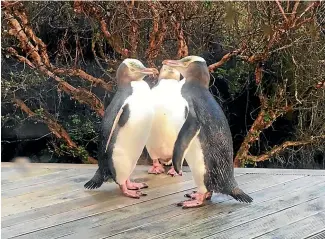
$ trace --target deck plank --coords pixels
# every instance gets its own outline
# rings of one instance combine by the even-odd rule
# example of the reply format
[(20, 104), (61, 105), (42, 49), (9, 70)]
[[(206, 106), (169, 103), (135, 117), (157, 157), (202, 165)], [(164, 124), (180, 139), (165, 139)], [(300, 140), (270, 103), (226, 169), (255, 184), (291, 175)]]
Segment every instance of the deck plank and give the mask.
[[(235, 215), (226, 218), (227, 225), (223, 221), (220, 226), (219, 223), (213, 220), (205, 225), (200, 226), (207, 226), (210, 228), (214, 222), (216, 227), (217, 225), (218, 231), (215, 230), (211, 231), (212, 236), (206, 238), (250, 238), (271, 230), (278, 226), (282, 226), (289, 223), (292, 218), (290, 213), (301, 212), (301, 214), (297, 215), (304, 217), (308, 212), (308, 208), (314, 203), (312, 206), (324, 202), (324, 198), (325, 190), (325, 184), (323, 183), (306, 189), (297, 193), (290, 193), (284, 197), (274, 200), (267, 201), (264, 205), (259, 205), (259, 207), (249, 212), (243, 211), (243, 217), (239, 217)], [(299, 207), (306, 211), (300, 212)]]
[[(239, 238), (250, 238), (255, 237), (262, 234), (266, 231), (270, 231), (280, 227), (287, 224), (292, 220), (299, 220), (313, 215), (320, 211), (325, 211), (325, 206), (324, 202), (325, 198), (323, 194), (322, 196), (291, 207), (285, 209), (275, 213), (258, 218), (256, 220), (247, 222), (220, 233), (217, 233), (212, 236), (206, 238)], [(284, 238), (280, 236), (275, 235), (276, 238)], [(291, 234), (291, 230), (286, 232)], [(324, 215), (323, 213), (319, 215)]]
[[(195, 209), (183, 210), (174, 206), (176, 203), (183, 199), (181, 196), (175, 197), (172, 204), (166, 207), (160, 207), (165, 202), (157, 202), (157, 206), (152, 208), (152, 211), (148, 206), (148, 211), (143, 215), (131, 215), (124, 219), (119, 218), (113, 222), (107, 219), (99, 221), (92, 229), (87, 230), (88, 236), (99, 238), (102, 236), (112, 236), (120, 234), (117, 238), (136, 238), (145, 237), (146, 231), (149, 230), (149, 234), (154, 236), (158, 233), (165, 232), (169, 229), (177, 228), (183, 225), (187, 225), (193, 221), (193, 218), (186, 213), (197, 211)], [(230, 197), (219, 195), (213, 197), (214, 205), (217, 207), (216, 203), (231, 201), (233, 202)], [(254, 196), (254, 193), (251, 193), (249, 189), (254, 182), (254, 181), (247, 181), (241, 180), (241, 188), (249, 190), (247, 192)], [(206, 218), (211, 208), (200, 208), (198, 213), (202, 218)], [(70, 238), (75, 238), (80, 237), (81, 233), (74, 235)], [(258, 177), (255, 182), (266, 179), (262, 177)], [(219, 206), (219, 210), (223, 210), (223, 208)], [(248, 206), (242, 204), (239, 206)], [(266, 187), (269, 185), (263, 185)]]
[[(156, 190), (163, 192), (163, 194), (154, 195), (154, 192), (150, 193), (144, 200), (144, 201), (138, 204), (126, 205), (121, 208), (115, 208), (108, 210), (104, 207), (100, 207), (100, 212), (94, 215), (81, 218), (81, 217), (62, 223), (61, 215), (58, 215), (57, 226), (53, 225), (53, 227), (45, 230), (32, 233), (33, 236), (41, 238), (53, 238), (56, 236), (60, 236), (67, 231), (71, 233), (77, 232), (80, 228), (84, 229), (92, 227), (96, 224), (104, 223), (108, 221), (116, 221), (123, 220), (121, 219), (133, 215), (137, 216), (145, 215), (159, 211), (156, 209), (166, 206), (168, 207), (161, 210), (165, 210), (165, 213), (172, 212), (175, 208), (178, 201), (182, 199), (185, 191), (194, 188), (194, 183), (190, 180), (185, 182), (191, 188), (183, 188), (179, 191), (175, 189), (175, 185), (169, 185)], [(248, 183), (259, 179), (254, 175), (243, 175), (238, 177), (240, 178), (245, 177), (240, 181), (243, 183)], [(32, 222), (34, 226), (40, 227), (39, 226), (42, 221), (37, 222)], [(24, 223), (24, 230), (28, 227), (32, 225)], [(20, 230), (16, 227), (12, 230), (16, 233)], [(49, 218), (53, 224), (53, 217)], [(151, 200), (153, 196), (155, 200)], [(135, 223), (135, 219), (131, 221)], [(82, 231), (82, 236), (85, 236)], [(135, 203), (137, 202), (131, 199)]]
[[(106, 201), (106, 199), (112, 199), (121, 196), (117, 186), (115, 183), (108, 183), (103, 185), (100, 189), (92, 190), (85, 190), (82, 185), (91, 177), (86, 177), (80, 175), (74, 177), (72, 189), (77, 189), (79, 190), (75, 193), (78, 198), (82, 198), (87, 197), (91, 203), (97, 202)], [(187, 180), (191, 180), (191, 174), (184, 174), (184, 177), (179, 178), (172, 178), (167, 175), (160, 175), (155, 177), (154, 175), (148, 175), (146, 171), (140, 171), (135, 176), (131, 177), (137, 181), (150, 181), (149, 186), (150, 186), (149, 190), (158, 186), (161, 186), (161, 184), (168, 183), (172, 184), (180, 181)], [(66, 199), (65, 202), (62, 206), (62, 203), (53, 201), (53, 205), (57, 205), (61, 208), (54, 207), (53, 211), (58, 212), (54, 209), (65, 210), (61, 212), (66, 212), (67, 209), (74, 205), (76, 206), (80, 205), (80, 202), (74, 200), (73, 205), (69, 204), (67, 208), (63, 205), (69, 203)], [(6, 220), (12, 218), (12, 216), (2, 215), (2, 221), (5, 225)], [(47, 208), (48, 205), (39, 202), (39, 208), (42, 207)], [(25, 218), (32, 218), (30, 214), (25, 212), (22, 214), (28, 216)], [(13, 216), (15, 223), (19, 222), (19, 218)], [(13, 214), (22, 212), (17, 211), (14, 209), (10, 212)], [(34, 203), (31, 200), (27, 205), (27, 207)], [(42, 211), (40, 212), (42, 215), (46, 212)], [(62, 183), (62, 187), (66, 185), (65, 183)], [(82, 205), (80, 206), (86, 206), (81, 203)], [(22, 220), (26, 220), (23, 217)], [(11, 208), (9, 206), (8, 210)]]
[[(257, 188), (256, 185), (248, 185), (247, 189), (244, 185), (242, 188), (250, 194), (254, 199), (254, 203), (250, 205), (239, 203), (232, 199), (230, 200), (223, 200), (223, 197), (217, 196), (212, 203), (199, 209), (191, 209), (183, 210), (179, 209), (179, 214), (171, 219), (166, 219), (146, 224), (139, 227), (132, 228), (120, 233), (112, 238), (142, 238), (146, 232), (149, 232), (150, 234), (159, 238), (201, 238), (209, 233), (213, 233), (220, 228), (214, 226), (215, 220), (225, 226), (229, 224), (224, 222), (230, 217), (239, 216), (241, 215), (245, 216), (255, 210), (261, 208), (260, 204), (265, 204), (266, 200), (269, 197), (287, 195), (283, 189), (283, 183), (290, 185), (290, 181), (297, 181), (288, 178), (279, 184), (279, 182), (273, 182), (272, 178), (268, 178), (271, 180), (266, 180), (261, 187)], [(295, 177), (290, 175), (285, 175), (288, 177)], [(211, 228), (208, 226), (211, 220)], [(274, 193), (269, 189), (273, 189)], [(203, 227), (200, 225), (204, 224)]]
[[(140, 238), (147, 232), (159, 238), (200, 238), (207, 235), (211, 235), (217, 232), (217, 231), (226, 229), (232, 225), (235, 225), (241, 221), (258, 216), (258, 213), (263, 215), (268, 212), (286, 206), (281, 202), (306, 192), (301, 189), (307, 190), (306, 195), (310, 191), (312, 192), (324, 189), (325, 185), (324, 181), (325, 178), (321, 179), (317, 182), (315, 182), (315, 178), (309, 178), (308, 182), (303, 188), (303, 179), (294, 180), (293, 188), (291, 187), (290, 182), (284, 182), (273, 187), (266, 187), (266, 189), (252, 194), (254, 201), (252, 205), (247, 206), (244, 204), (234, 203), (234, 200), (216, 205), (215, 204), (209, 205), (198, 210), (187, 210), (180, 215), (169, 220), (151, 223), (138, 228), (130, 229), (123, 234), (112, 238)], [(290, 195), (288, 195), (288, 191), (286, 189), (290, 190)], [(272, 180), (267, 181), (271, 184)], [(268, 202), (272, 203), (269, 207)], [(313, 187), (309, 186), (314, 183)], [(255, 188), (254, 184), (251, 188)], [(291, 205), (290, 201), (288, 204)]]
[(184, 199), (184, 193), (193, 190), (195, 185), (188, 167), (184, 167), (184, 176), (172, 178), (166, 175), (147, 175), (148, 166), (137, 166), (132, 177), (138, 181), (146, 181), (150, 187), (144, 191), (149, 195), (138, 200), (127, 198), (122, 196), (116, 184), (112, 183), (105, 184), (99, 189), (90, 191), (83, 189), (83, 184), (92, 177), (98, 165), (48, 164), (33, 164), (29, 174), (21, 174), (13, 163), (2, 163), (1, 167), (2, 177), (2, 238), (130, 238), (245, 238), (322, 238), (325, 218), (325, 170), (294, 170), (272, 169), (235, 169), (236, 179), (242, 189), (254, 198), (253, 204), (249, 205), (239, 203), (227, 196), (221, 195), (214, 195), (211, 203), (202, 208), (183, 210), (176, 207), (176, 203)]
[[(12, 231), (16, 233), (20, 231), (31, 230), (35, 230), (41, 227), (47, 227), (63, 223), (66, 221), (77, 220), (81, 217), (88, 217), (93, 214), (101, 213), (106, 210), (110, 211), (118, 208), (136, 204), (141, 202), (144, 200), (149, 200), (169, 194), (194, 188), (194, 185), (191, 174), (185, 173), (183, 177), (175, 177), (173, 178), (167, 175), (162, 175), (156, 176), (145, 173), (144, 177), (151, 178), (148, 189), (143, 191), (148, 192), (148, 196), (137, 199), (132, 199), (121, 196), (120, 191), (114, 183), (106, 184), (99, 189), (91, 191), (82, 189), (80, 192), (87, 194), (96, 192), (95, 196), (90, 195), (82, 202), (73, 202), (73, 204), (69, 203), (61, 203), (55, 208), (46, 208), (52, 211), (53, 215), (44, 214), (44, 210), (40, 210), (37, 214), (38, 218), (37, 220), (32, 220), (29, 228), (28, 220), (31, 220), (31, 214), (24, 218), (24, 214), (19, 218), (15, 217), (11, 218), (13, 226), (2, 228), (4, 233), (8, 230)], [(44, 220), (44, 215), (48, 218), (50, 217), (50, 220)], [(6, 217), (5, 217), (2, 224), (6, 224)], [(22, 224), (18, 224), (21, 220)]]
[[(263, 239), (267, 239), (276, 237), (279, 238), (286, 238), (290, 239), (303, 238), (310, 238), (311, 235), (315, 234), (315, 232), (319, 232), (325, 229), (325, 211), (321, 211), (320, 212), (318, 208), (315, 209), (316, 213), (313, 214), (300, 219), (295, 215), (291, 222), (285, 226), (281, 226), (281, 227), (257, 237), (255, 238)], [(297, 210), (301, 210), (301, 206), (300, 208)]]
[(314, 234), (307, 237), (304, 239), (324, 239), (325, 237), (325, 229), (322, 230), (322, 231), (315, 233)]
[[(51, 205), (60, 203), (65, 201), (73, 200), (77, 198), (96, 194), (98, 190), (92, 191), (84, 190), (83, 185), (94, 175), (92, 170), (81, 175), (80, 176), (80, 172), (71, 171), (71, 175), (76, 175), (74, 176), (70, 176), (61, 181), (57, 182), (53, 186), (59, 185), (55, 191), (55, 187), (49, 187), (49, 184), (45, 187), (40, 187), (33, 185), (38, 189), (31, 192), (18, 195), (14, 197), (6, 198), (2, 201), (2, 206), (4, 206), (4, 210), (2, 212), (4, 216), (8, 216), (9, 214), (13, 214), (26, 211), (35, 208), (43, 207)], [(147, 172), (137, 172), (136, 179), (138, 180), (147, 176)], [(116, 186), (113, 184), (109, 184), (111, 189), (115, 189)]]

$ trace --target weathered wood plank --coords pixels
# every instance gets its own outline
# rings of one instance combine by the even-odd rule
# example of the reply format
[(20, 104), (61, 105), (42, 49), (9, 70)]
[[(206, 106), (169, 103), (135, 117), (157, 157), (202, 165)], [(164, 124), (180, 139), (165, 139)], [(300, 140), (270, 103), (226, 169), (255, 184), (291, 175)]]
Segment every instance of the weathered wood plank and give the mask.
[[(325, 193), (325, 183), (323, 178), (315, 186), (314, 179), (306, 178), (310, 180), (304, 189), (305, 191), (302, 191), (299, 184), (304, 181), (299, 179), (299, 183), (295, 184), (294, 189), (288, 188), (290, 191), (290, 196), (286, 190), (288, 182), (279, 183), (276, 187), (266, 187), (266, 189), (256, 193), (252, 194), (254, 200), (253, 204), (248, 205), (237, 203), (233, 200), (227, 202), (223, 202), (219, 205), (212, 204), (199, 209), (183, 210), (179, 210), (179, 215), (162, 221), (152, 222), (146, 224), (126, 231), (112, 238), (141, 238), (147, 233), (158, 238), (201, 238), (208, 235), (211, 235), (221, 230), (225, 230), (240, 223), (249, 219), (253, 219), (260, 216), (274, 211), (281, 210), (283, 207), (292, 205), (290, 202), (288, 205), (282, 202), (282, 201), (297, 197), (306, 191), (306, 193), (309, 197), (313, 197), (315, 190), (319, 193)], [(260, 181), (261, 184), (272, 184), (272, 179), (268, 180)], [(284, 175), (279, 178), (293, 176), (295, 175)], [(258, 185), (251, 185), (252, 189)], [(304, 197), (300, 199), (304, 202)], [(277, 177), (275, 174), (273, 177)], [(312, 188), (310, 187), (312, 183)]]
[[(243, 238), (250, 238), (255, 237), (264, 233), (265, 232), (273, 230), (289, 223), (293, 220), (299, 220), (313, 215), (325, 210), (325, 199), (324, 194), (322, 196), (305, 202), (297, 205), (291, 206), (285, 209), (260, 218), (256, 218), (255, 220), (247, 222), (231, 228), (223, 232), (217, 233), (212, 236), (206, 238), (225, 238), (229, 239), (234, 238), (238, 239)], [(251, 230), (246, 230), (249, 228)], [(281, 236), (277, 238), (282, 238)]]
[[(235, 168), (235, 173), (242, 174), (250, 173), (259, 174), (277, 174), (282, 175), (287, 174), (298, 175), (296, 174), (305, 175), (318, 175), (325, 176), (325, 170), (315, 169), (287, 169), (277, 168), (279, 169), (271, 168)], [(32, 164), (33, 168), (39, 167), (40, 168), (62, 168), (66, 169), (71, 168), (77, 169), (75, 168), (81, 168), (85, 169), (89, 168), (96, 169), (98, 165), (90, 164), (71, 164), (51, 163), (34, 163)], [(10, 162), (3, 162), (2, 161), (1, 166), (5, 171), (7, 167), (8, 168), (15, 167), (15, 164)], [(147, 170), (149, 166), (145, 165), (137, 165), (136, 169), (141, 170), (139, 171)], [(190, 171), (188, 166), (184, 166), (182, 171)]]
[(2, 185), (2, 192), (6, 192), (10, 190), (17, 189), (22, 189), (26, 187), (38, 185), (44, 185), (48, 183), (50, 184), (54, 181), (55, 182), (59, 182), (63, 180), (68, 177), (72, 177), (77, 175), (81, 175), (85, 173), (91, 173), (92, 170), (85, 170), (87, 171), (80, 169), (66, 169), (68, 170), (64, 170), (56, 171), (50, 174), (44, 175), (39, 176), (34, 178), (26, 178), (22, 177), (21, 180), (14, 182), (16, 181), (10, 181), (10, 179), (8, 184)]
[[(129, 215), (125, 218), (120, 217), (113, 220), (108, 219), (108, 214), (105, 219), (95, 218), (95, 225), (88, 229), (82, 234), (91, 237), (99, 238), (102, 236), (113, 236), (118, 234), (121, 232), (131, 230), (131, 232), (126, 237), (132, 237), (132, 229), (146, 225), (151, 228), (151, 222), (157, 233), (156, 229), (161, 230), (164, 232), (166, 228), (159, 226), (164, 224), (164, 221), (173, 221), (166, 227), (177, 228), (181, 225), (185, 225), (193, 220), (190, 216), (184, 215), (190, 210), (182, 210), (176, 207), (176, 203), (183, 199), (180, 196), (174, 197), (169, 205), (161, 207), (164, 203), (165, 199), (159, 200), (155, 200), (156, 205), (148, 206), (148, 210), (141, 214)], [(249, 192), (254, 188), (251, 186), (255, 181), (251, 181), (240, 180), (242, 183), (241, 188), (245, 189), (255, 198), (254, 193)], [(232, 199), (230, 197), (217, 195), (213, 197), (214, 203), (226, 202)], [(192, 211), (199, 210), (200, 215), (206, 218), (206, 212), (212, 211), (210, 206), (209, 210), (203, 209), (205, 208), (192, 209)], [(81, 232), (74, 235), (69, 235), (68, 238), (77, 238), (81, 236)], [(146, 229), (144, 229), (142, 236), (135, 234), (134, 237), (146, 237)], [(255, 182), (265, 180), (265, 174), (263, 177), (259, 177)], [(219, 204), (219, 210), (223, 210), (222, 208)], [(303, 176), (294, 176), (298, 178)], [(149, 231), (147, 235), (151, 235)], [(245, 206), (242, 203), (241, 206)], [(292, 179), (290, 175), (290, 180)], [(264, 190), (263, 194), (265, 194)]]
[[(306, 238), (310, 237), (311, 234), (312, 236), (316, 232), (322, 231), (325, 227), (325, 211), (318, 211), (318, 208), (315, 209), (316, 213), (306, 217), (299, 220), (300, 219), (295, 216), (286, 226), (281, 226), (280, 228), (273, 230), (255, 238), (263, 239), (272, 238), (285, 238), (289, 239)], [(297, 210), (301, 210), (300, 206), (299, 208), (298, 206)], [(325, 204), (325, 200), (324, 198), (323, 204)]]
[(307, 237), (305, 238), (308, 239), (324, 239), (325, 237), (325, 229), (319, 232), (315, 233), (314, 234)]
[[(13, 163), (5, 163), (1, 169), (7, 178), (2, 183), (2, 238), (98, 238), (102, 237), (125, 238), (144, 238), (148, 237), (171, 238), (245, 238), (257, 237), (268, 238), (280, 235), (280, 238), (296, 238), (301, 236), (315, 239), (322, 235), (323, 221), (314, 222), (318, 216), (325, 220), (325, 179), (325, 170), (244, 169), (234, 169), (241, 188), (253, 197), (254, 201), (252, 205), (240, 204), (226, 196), (218, 195), (213, 197), (213, 202), (203, 208), (184, 210), (176, 207), (176, 203), (183, 199), (184, 192), (194, 188), (191, 173), (185, 173), (183, 177), (172, 178), (166, 175), (155, 176), (147, 174), (148, 166), (137, 166), (133, 176), (140, 181), (147, 181), (150, 188), (145, 190), (149, 195), (138, 200), (131, 199), (121, 196), (116, 184), (106, 184), (99, 189), (92, 191), (84, 190), (83, 185), (97, 169), (97, 165), (32, 164), (34, 172), (27, 177), (21, 177), (17, 172)], [(190, 172), (189, 167), (184, 167), (185, 172)], [(289, 219), (297, 220), (289, 225)], [(311, 223), (316, 226), (307, 227)], [(280, 216), (279, 222), (274, 222)], [(226, 237), (230, 233), (231, 237)]]
[[(56, 235), (57, 235), (58, 231), (68, 231), (71, 233), (80, 231), (80, 228), (83, 228), (82, 232), (77, 235), (72, 235), (78, 237), (82, 235), (88, 237), (94, 237), (99, 238), (100, 235), (113, 235), (114, 232), (117, 233), (135, 225), (142, 225), (146, 223), (160, 221), (158, 220), (173, 218), (180, 214), (177, 210), (176, 203), (183, 199), (182, 195), (174, 195), (166, 200), (166, 197), (155, 200), (153, 204), (147, 206), (147, 202), (144, 206), (139, 205), (137, 212), (132, 219), (132, 213), (125, 213), (125, 211), (114, 211), (114, 214), (108, 213), (99, 216), (95, 214), (95, 217), (68, 223), (59, 227), (55, 227), (42, 232), (37, 232), (33, 235), (44, 238), (51, 238)], [(244, 189), (246, 184), (248, 189), (250, 186), (254, 182), (266, 181), (271, 183), (271, 180), (266, 180), (264, 179), (271, 177), (267, 175), (243, 175), (237, 178), (238, 182), (242, 185)], [(290, 176), (288, 178), (292, 179), (292, 177), (296, 178), (301, 176)], [(225, 197), (221, 200), (230, 200), (230, 198)], [(134, 210), (137, 209), (133, 207), (128, 210)], [(89, 228), (97, 225), (97, 227), (93, 229)], [(148, 211), (142, 211), (147, 207)], [(113, 223), (118, 222), (120, 223)]]
[(24, 181), (42, 176), (54, 174), (61, 171), (65, 171), (68, 169), (60, 168), (26, 168), (26, 170), (21, 170), (20, 168), (14, 167), (16, 168), (9, 168), (13, 170), (7, 172), (1, 173), (1, 179), (5, 181), (2, 181), (2, 185), (12, 184), (20, 181)]
[[(72, 180), (72, 181), (77, 182), (82, 181), (84, 182), (88, 180), (92, 177), (96, 170), (96, 168), (88, 168), (84, 169), (80, 168), (75, 169), (71, 168), (68, 170), (60, 171), (56, 173), (50, 174), (52, 175), (41, 176), (37, 178), (15, 183), (13, 182), (9, 184), (2, 187), (2, 198), (6, 198), (15, 197), (19, 195), (31, 193), (29, 192), (34, 191), (40, 190), (45, 188), (49, 188), (56, 185), (61, 185)], [(134, 172), (131, 177), (133, 178), (133, 175), (139, 175), (139, 174), (143, 175), (147, 174), (146, 171), (141, 168), (136, 168)], [(78, 187), (80, 185), (75, 185)]]
[[(114, 183), (104, 184), (100, 189), (90, 191), (85, 189), (85, 192), (97, 192), (93, 195), (89, 194), (85, 197), (81, 197), (77, 199), (67, 202), (55, 204), (51, 206), (48, 206), (31, 210), (26, 212), (13, 215), (5, 217), (2, 217), (2, 227), (6, 227), (12, 225), (14, 225), (20, 222), (26, 222), (26, 220), (34, 220), (40, 218), (42, 218), (61, 213), (65, 213), (69, 211), (76, 210), (80, 208), (87, 207), (97, 203), (105, 202), (110, 200), (114, 197), (121, 197), (120, 192), (117, 187)], [(149, 190), (162, 185), (160, 184), (167, 185), (184, 181), (191, 180), (191, 174), (185, 174), (185, 176), (180, 179), (176, 178), (171, 178), (170, 176), (164, 175), (155, 176), (146, 174), (145, 178), (140, 179), (146, 181), (150, 180), (149, 185)], [(135, 175), (136, 177), (140, 175)], [(85, 183), (81, 181), (80, 183)]]
[[(54, 195), (49, 195), (42, 198), (38, 198), (37, 200), (29, 200), (30, 194), (23, 195), (20, 202), (15, 201), (14, 199), (12, 203), (8, 198), (9, 205), (2, 204), (2, 216), (4, 217), (9, 215), (27, 211), (35, 208), (44, 207), (51, 205), (69, 201), (77, 198), (89, 196), (97, 194), (102, 190), (107, 188), (111, 191), (115, 193), (115, 196), (120, 195), (120, 193), (115, 183), (109, 183), (104, 185), (101, 189), (93, 190), (85, 190), (82, 185), (87, 181), (93, 176), (93, 172), (84, 175), (84, 173), (81, 177), (79, 172), (75, 177), (68, 177), (73, 181), (67, 185), (67, 180), (62, 180), (61, 187), (65, 187), (64, 193), (54, 193)], [(146, 181), (150, 180), (152, 177), (151, 184), (155, 182), (158, 178), (148, 174), (147, 172), (139, 172), (136, 174), (136, 178), (139, 182), (139, 179)], [(165, 174), (164, 178), (169, 178), (171, 177)], [(159, 181), (157, 183), (161, 184), (161, 182)], [(186, 177), (189, 178), (190, 174)]]
[[(148, 182), (149, 186), (148, 190), (143, 190), (149, 195), (140, 199), (132, 199), (121, 196), (120, 192), (115, 184), (109, 184), (116, 188), (108, 190), (105, 184), (105, 190), (101, 189), (97, 189), (98, 193), (94, 196), (90, 196), (85, 200), (81, 202), (67, 203), (60, 204), (58, 208), (47, 208), (53, 216), (44, 214), (44, 210), (40, 210), (35, 216), (40, 220), (32, 220), (29, 227), (28, 220), (30, 220), (30, 215), (28, 218), (23, 215), (19, 218), (11, 218), (11, 223), (15, 223), (7, 228), (2, 228), (2, 232), (4, 233), (8, 230), (17, 233), (19, 230), (23, 232), (27, 230), (35, 230), (38, 228), (51, 226), (69, 221), (78, 220), (83, 217), (88, 217), (93, 214), (99, 214), (103, 212), (115, 210), (115, 209), (132, 205), (145, 201), (161, 197), (165, 195), (172, 194), (178, 191), (182, 191), (190, 189), (194, 187), (191, 174), (185, 173), (183, 177), (171, 177), (167, 175), (158, 175), (160, 176), (148, 175), (146, 172), (145, 177), (153, 179)], [(6, 224), (6, 218), (3, 218), (3, 224)], [(50, 216), (50, 220), (44, 220), (45, 215), (49, 219)], [(21, 220), (22, 223), (18, 226), (19, 222), (17, 219)]]
[[(173, 178), (169, 177), (163, 180), (163, 186), (161, 181), (157, 176), (157, 183), (156, 187), (151, 187), (146, 191), (149, 195), (138, 200), (134, 200), (123, 197), (117, 197), (106, 202), (102, 200), (97, 200), (97, 204), (93, 202), (93, 205), (85, 207), (81, 207), (79, 211), (73, 211), (69, 208), (70, 211), (51, 216), (47, 216), (47, 221), (44, 220), (44, 215), (37, 220), (29, 221), (25, 221), (20, 224), (17, 222), (9, 228), (2, 228), (3, 233), (21, 233), (26, 232), (26, 228), (32, 231), (43, 227), (45, 228), (54, 226), (57, 224), (60, 229), (54, 228), (55, 229), (50, 228), (46, 230), (46, 235), (42, 235), (41, 238), (49, 237), (50, 238), (61, 233), (65, 232), (66, 223), (70, 221), (76, 221), (77, 225), (76, 229), (78, 230), (87, 226), (92, 225), (93, 220), (93, 216), (101, 217), (101, 214), (107, 213), (109, 219), (118, 214), (114, 210), (119, 209), (118, 215), (127, 216), (131, 213), (134, 213), (134, 208), (137, 208), (137, 205), (142, 202), (148, 202), (150, 203), (156, 201), (152, 199), (159, 199), (178, 192), (182, 192), (184, 195), (184, 191), (193, 188), (194, 184), (191, 179), (191, 175), (189, 174), (184, 177)], [(245, 175), (251, 180), (256, 180), (256, 176), (250, 175)], [(80, 222), (84, 216), (85, 221), (85, 225), (80, 226)], [(71, 223), (67, 229), (71, 230), (72, 226)], [(128, 209), (125, 208), (132, 205), (132, 208)], [(142, 211), (138, 210), (135, 213), (139, 213)], [(180, 183), (175, 184), (175, 180)], [(52, 230), (54, 234), (51, 234)], [(152, 185), (153, 180), (150, 184)], [(127, 204), (128, 201), (130, 205)], [(105, 200), (107, 200), (106, 196)], [(63, 224), (63, 226), (59, 225)], [(174, 183), (167, 183), (172, 182)]]

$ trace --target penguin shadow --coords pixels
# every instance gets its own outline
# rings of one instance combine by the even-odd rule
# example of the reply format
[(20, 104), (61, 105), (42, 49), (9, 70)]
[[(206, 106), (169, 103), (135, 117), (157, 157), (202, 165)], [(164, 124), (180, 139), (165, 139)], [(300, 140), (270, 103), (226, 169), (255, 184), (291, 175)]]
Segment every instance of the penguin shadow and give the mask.
[(95, 200), (97, 204), (98, 203), (104, 202), (110, 200), (123, 196), (117, 184), (112, 181), (105, 182), (100, 188), (93, 189), (91, 190), (84, 188), (84, 184), (90, 179), (88, 178), (78, 178), (73, 181), (81, 186), (83, 189), (83, 194), (84, 192), (87, 196), (91, 197), (91, 200)]

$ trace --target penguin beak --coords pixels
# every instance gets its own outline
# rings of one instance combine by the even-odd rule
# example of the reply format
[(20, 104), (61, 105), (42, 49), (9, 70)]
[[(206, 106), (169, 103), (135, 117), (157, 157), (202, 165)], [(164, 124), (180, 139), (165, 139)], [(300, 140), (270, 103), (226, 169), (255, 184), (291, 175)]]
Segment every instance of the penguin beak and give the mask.
[(155, 68), (145, 68), (140, 71), (142, 74), (149, 75), (154, 75), (154, 76), (159, 74), (159, 71)]
[(172, 67), (185, 67), (185, 64), (184, 63), (177, 60), (165, 60), (161, 63), (164, 65), (166, 65)]

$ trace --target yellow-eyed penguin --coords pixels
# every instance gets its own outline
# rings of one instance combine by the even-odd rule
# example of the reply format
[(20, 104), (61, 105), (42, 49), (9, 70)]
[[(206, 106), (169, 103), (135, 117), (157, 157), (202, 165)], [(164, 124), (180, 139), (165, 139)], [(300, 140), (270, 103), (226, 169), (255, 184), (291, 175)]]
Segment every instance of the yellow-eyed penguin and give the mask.
[(98, 157), (98, 169), (92, 179), (83, 186), (89, 189), (99, 188), (105, 182), (112, 179), (118, 184), (124, 195), (134, 198), (138, 198), (144, 194), (139, 191), (129, 191), (149, 187), (144, 183), (137, 183), (131, 182), (129, 178), (134, 169), (147, 141), (151, 127), (154, 113), (151, 96), (152, 94), (148, 84), (142, 79), (147, 75), (158, 74), (158, 70), (153, 68), (146, 68), (139, 60), (133, 59), (125, 59), (120, 65), (117, 70), (116, 76), (118, 85), (118, 89), (109, 105), (105, 111), (100, 134), (100, 143)]
[(188, 104), (186, 107), (188, 113), (185, 121), (178, 135), (173, 152), (172, 162), (176, 172), (181, 174), (182, 163), (185, 157), (187, 162), (191, 169), (195, 183), (199, 190), (190, 195), (184, 195), (192, 199), (179, 203), (184, 208), (197, 207), (203, 205), (205, 200), (211, 198), (212, 192), (215, 192), (230, 195), (238, 201), (250, 203), (253, 199), (242, 191), (238, 186), (234, 176), (233, 159), (233, 147), (230, 129), (226, 118), (221, 108), (210, 93), (208, 88), (210, 78), (208, 69), (204, 59), (197, 56), (189, 56), (179, 60), (164, 60), (163, 64), (176, 69), (184, 76), (186, 80), (181, 89), (181, 93)]
[[(152, 96), (154, 107), (154, 117), (152, 126), (146, 147), (149, 154), (153, 162), (153, 166), (147, 171), (152, 174), (159, 174), (165, 172), (164, 167), (159, 163), (161, 162), (170, 166), (174, 146), (177, 136), (182, 126), (185, 121), (186, 113), (184, 110), (187, 103), (181, 95), (181, 86), (184, 81), (180, 82), (180, 73), (175, 69), (167, 66), (163, 66), (160, 71), (157, 85), (152, 88)], [(166, 173), (174, 176), (176, 173), (173, 167)]]

